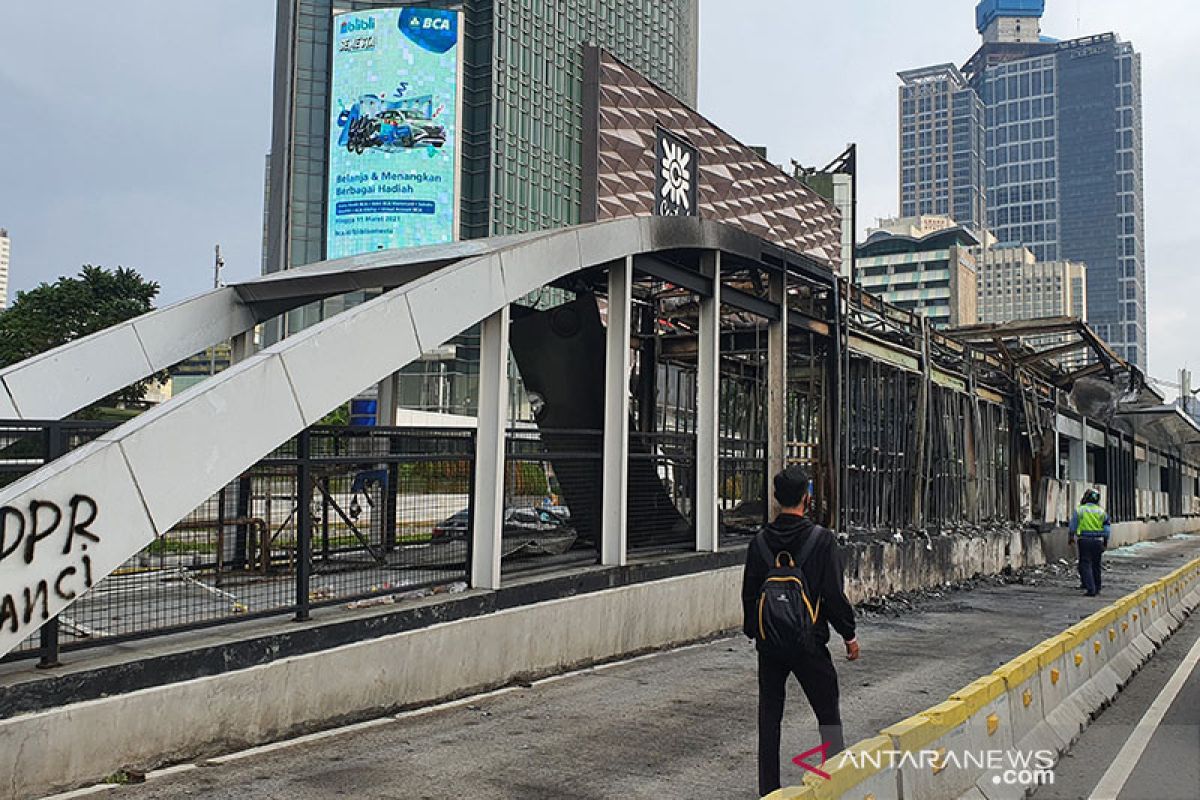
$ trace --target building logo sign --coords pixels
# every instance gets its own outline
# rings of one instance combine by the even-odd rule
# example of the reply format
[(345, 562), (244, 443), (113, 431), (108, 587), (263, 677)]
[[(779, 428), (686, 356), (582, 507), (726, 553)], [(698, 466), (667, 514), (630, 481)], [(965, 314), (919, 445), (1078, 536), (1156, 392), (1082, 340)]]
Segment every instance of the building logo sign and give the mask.
[(1078, 59), (1106, 53), (1106, 47), (1099, 45), (1091, 46), (1070, 50), (1070, 59)]
[(685, 140), (662, 128), (657, 128), (656, 147), (656, 182), (654, 215), (659, 216), (698, 216), (698, 194), (697, 189), (698, 167), (698, 150)]

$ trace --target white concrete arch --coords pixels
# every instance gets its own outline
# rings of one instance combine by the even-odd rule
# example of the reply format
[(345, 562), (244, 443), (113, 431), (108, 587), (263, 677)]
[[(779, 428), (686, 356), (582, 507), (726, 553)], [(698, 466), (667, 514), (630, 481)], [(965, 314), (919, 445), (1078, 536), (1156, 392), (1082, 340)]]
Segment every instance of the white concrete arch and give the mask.
[(449, 246), (440, 254), (431, 247), (424, 261), (414, 262), (412, 254), (377, 254), (335, 271), (331, 262), (215, 292), (125, 325), (76, 346), (59, 349), (53, 359), (36, 367), (40, 381), (61, 378), (70, 364), (102, 346), (121, 349), (119, 379), (95, 370), (97, 377), (56, 408), (91, 401), (158, 369), (175, 356), (149, 353), (156, 347), (166, 354), (174, 326), (208, 304), (220, 319), (177, 347), (196, 351), (198, 342), (220, 340), (255, 316), (253, 304), (341, 293), (352, 283), (361, 287), (399, 279), (394, 271), (399, 261), (428, 273), (276, 344), (0, 490), (0, 600), (12, 608), (0, 607), (0, 656), (11, 649), (94, 584), (179, 521), (245, 469), (351, 397), (464, 330), (508, 308), (508, 304), (553, 281), (580, 270), (626, 260), (634, 255), (675, 249), (710, 250), (748, 259), (781, 258), (785, 252), (724, 225), (692, 219), (638, 218), (581, 226), (546, 234)]

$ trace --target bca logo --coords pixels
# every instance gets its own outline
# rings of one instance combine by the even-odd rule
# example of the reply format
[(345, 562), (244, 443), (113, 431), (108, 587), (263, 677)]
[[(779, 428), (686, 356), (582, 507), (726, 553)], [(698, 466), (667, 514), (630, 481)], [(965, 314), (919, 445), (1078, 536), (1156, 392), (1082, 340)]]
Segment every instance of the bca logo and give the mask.
[(409, 27), (415, 29), (425, 29), (449, 31), (451, 28), (449, 18), (443, 18), (427, 17), (423, 19), (413, 17), (409, 23)]
[(398, 22), (399, 30), (410, 40), (422, 48), (436, 54), (446, 53), (458, 44), (458, 17), (456, 12), (407, 7), (402, 10)]

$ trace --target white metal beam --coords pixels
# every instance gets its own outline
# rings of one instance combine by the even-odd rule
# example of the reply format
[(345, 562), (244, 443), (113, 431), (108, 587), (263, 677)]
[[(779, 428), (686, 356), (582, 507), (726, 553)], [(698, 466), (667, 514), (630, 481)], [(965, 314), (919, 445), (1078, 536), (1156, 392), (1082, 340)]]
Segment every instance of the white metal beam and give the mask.
[(231, 287), (211, 291), (66, 344), (0, 370), (0, 415), (8, 419), (57, 420), (156, 372), (169, 367), (253, 327), (256, 320)]
[(396, 426), (399, 395), (400, 372), (395, 372), (379, 382), (377, 390), (376, 421), (377, 426), (390, 427)]
[(697, 550), (707, 552), (716, 552), (719, 548), (718, 483), (719, 457), (719, 384), (721, 255), (719, 251), (710, 251), (702, 257), (702, 270), (713, 278), (713, 297), (700, 298), (698, 341), (696, 472), (695, 520), (697, 536)]
[(506, 303), (501, 309), (484, 320), (481, 329), (479, 389), (472, 538), (471, 585), (476, 588), (494, 590), (501, 587), (501, 545), (504, 509), (505, 434), (508, 416), (508, 362), (510, 310)]
[(233, 336), (230, 342), (231, 350), (231, 364), (235, 364), (243, 361), (253, 355), (255, 351), (254, 340), (254, 328), (248, 330)]
[(612, 263), (609, 269), (606, 341), (605, 406), (603, 449), (601, 531), (601, 564), (613, 566), (625, 565), (627, 557), (629, 401), (630, 346), (633, 258), (628, 257)]

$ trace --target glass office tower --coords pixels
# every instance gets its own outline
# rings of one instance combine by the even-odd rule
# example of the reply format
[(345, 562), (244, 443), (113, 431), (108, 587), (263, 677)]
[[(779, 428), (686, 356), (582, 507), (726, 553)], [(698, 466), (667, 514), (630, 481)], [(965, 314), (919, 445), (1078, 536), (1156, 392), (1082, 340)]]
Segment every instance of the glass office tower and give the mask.
[[(1025, 246), (1042, 262), (1071, 261), (1087, 264), (1089, 324), (1123, 357), (1142, 368), (1147, 364), (1142, 154), (1141, 58), (1132, 45), (1109, 33), (1060, 42), (1042, 36), (1039, 25), (1043, 3), (1038, 0), (984, 0), (977, 9), (977, 26), (985, 42), (961, 70), (985, 110), (979, 132), (984, 136), (986, 224), (1001, 245)], [(938, 150), (932, 150), (931, 170), (922, 169), (923, 141), (938, 145), (939, 125), (949, 130), (951, 111), (909, 119), (901, 106), (901, 209), (909, 199), (946, 208), (963, 225), (971, 212), (957, 207), (954, 182), (941, 178)], [(936, 70), (951, 74), (944, 66), (902, 73), (901, 78)]]
[(1025, 245), (1042, 261), (1070, 260), (1088, 265), (1088, 322), (1125, 360), (1146, 367), (1146, 313), (1142, 160), (1142, 113), (1140, 57), (1131, 44), (1107, 34), (1062, 42), (1046, 42), (1006, 52), (995, 45), (986, 44), (967, 67), (986, 109), (986, 150), (989, 227), (1001, 243)]
[(986, 222), (984, 151), (984, 106), (962, 73), (951, 63), (900, 73), (899, 106), (901, 131), (900, 194), (901, 218), (932, 214), (950, 216), (960, 224), (975, 231), (981, 230)]

